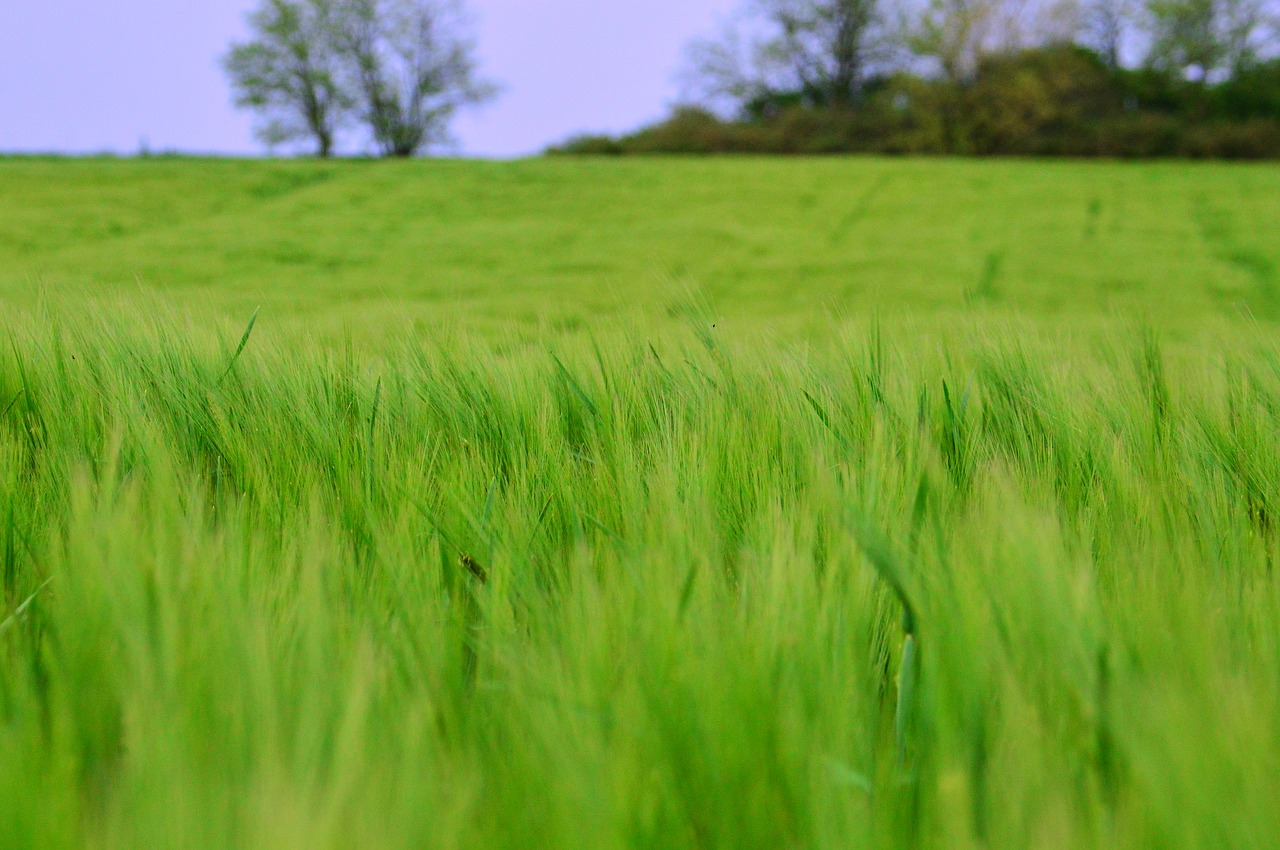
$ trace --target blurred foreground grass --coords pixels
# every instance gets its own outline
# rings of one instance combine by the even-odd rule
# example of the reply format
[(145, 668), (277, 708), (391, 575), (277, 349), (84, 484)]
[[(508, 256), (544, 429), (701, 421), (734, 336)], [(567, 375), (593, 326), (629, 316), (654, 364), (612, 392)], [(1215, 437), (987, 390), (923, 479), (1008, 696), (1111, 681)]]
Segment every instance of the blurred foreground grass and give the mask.
[(5, 614), (0, 642), (0, 845), (51, 847), (662, 847), (1265, 846), (1279, 829), (1280, 587), (1275, 572), (1280, 482), (1280, 358), (1264, 339), (1245, 352), (1194, 360), (1168, 358), (1154, 334), (1063, 351), (1030, 337), (940, 336), (931, 349), (873, 334), (834, 338), (823, 348), (765, 350), (695, 331), (597, 346), (583, 340), (499, 358), (483, 346), (408, 344), (373, 366), (349, 354), (285, 346), (190, 343), (161, 332), (69, 321), (9, 330), (13, 345), (0, 359), (0, 556)]

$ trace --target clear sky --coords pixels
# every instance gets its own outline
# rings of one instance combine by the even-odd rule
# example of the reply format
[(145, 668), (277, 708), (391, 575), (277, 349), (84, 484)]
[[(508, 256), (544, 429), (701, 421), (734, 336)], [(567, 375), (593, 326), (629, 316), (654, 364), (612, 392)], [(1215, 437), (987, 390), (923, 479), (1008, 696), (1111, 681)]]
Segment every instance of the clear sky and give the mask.
[[(244, 17), (256, 0), (0, 0), (0, 151), (136, 152), (144, 141), (151, 149), (217, 153), (256, 153), (263, 149), (252, 137), (250, 117), (235, 110), (218, 60), (230, 42), (244, 36)], [(715, 31), (716, 22), (739, 5), (738, 0), (469, 0), (477, 23), (483, 71), (505, 87), (500, 100), (458, 120), (454, 128), (464, 154), (505, 156), (530, 153), (579, 131), (621, 131), (662, 116), (679, 91), (674, 78), (687, 40)]]

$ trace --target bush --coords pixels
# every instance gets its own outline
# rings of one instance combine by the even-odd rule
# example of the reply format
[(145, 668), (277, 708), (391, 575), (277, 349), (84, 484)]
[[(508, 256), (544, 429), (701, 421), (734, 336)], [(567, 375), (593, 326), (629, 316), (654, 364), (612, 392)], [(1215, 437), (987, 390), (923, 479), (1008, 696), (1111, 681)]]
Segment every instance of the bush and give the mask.
[(665, 122), (643, 130), (622, 140), (626, 153), (643, 154), (692, 154), (725, 153), (747, 154), (756, 153), (787, 152), (773, 133), (769, 124), (750, 122), (725, 122), (706, 110), (694, 108), (680, 108)]
[(1221, 159), (1244, 159), (1248, 160), (1267, 159), (1280, 157), (1280, 122), (1264, 119), (1253, 119), (1243, 122), (1218, 124), (1194, 128), (1188, 133), (1186, 154), (1197, 157)]
[(1242, 72), (1233, 79), (1214, 89), (1216, 112), (1224, 118), (1235, 120), (1264, 119), (1280, 120), (1280, 58)]
[(1173, 117), (1156, 113), (1137, 113), (1099, 122), (1096, 137), (1096, 156), (1127, 158), (1175, 157), (1183, 154), (1182, 140), (1185, 133), (1180, 123)]
[(606, 135), (585, 134), (572, 137), (561, 144), (548, 149), (547, 153), (551, 155), (618, 155), (624, 152), (623, 145), (617, 140)]
[(983, 65), (973, 86), (964, 93), (966, 123), (972, 151), (981, 154), (1016, 154), (1097, 155), (1096, 123), (1123, 113), (1123, 93), (1096, 55), (1077, 47), (1060, 47), (994, 58)]
[(904, 74), (878, 82), (869, 94), (862, 111), (865, 127), (863, 137), (867, 143), (867, 150), (890, 154), (944, 154), (952, 149), (948, 116), (955, 111), (954, 92), (949, 87)]
[(666, 120), (620, 138), (581, 136), (549, 151), (560, 154), (756, 154), (811, 155), (855, 153), (1115, 157), (1121, 158), (1186, 157), (1245, 159), (1280, 158), (1280, 60), (1265, 63), (1217, 86), (1187, 82), (1150, 69), (1134, 71), (1108, 68), (1096, 53), (1068, 44), (989, 57), (980, 67), (975, 80), (961, 87), (904, 73), (872, 80), (854, 107), (818, 108), (799, 96), (783, 92), (753, 101), (744, 120), (726, 121), (703, 109), (680, 107)]

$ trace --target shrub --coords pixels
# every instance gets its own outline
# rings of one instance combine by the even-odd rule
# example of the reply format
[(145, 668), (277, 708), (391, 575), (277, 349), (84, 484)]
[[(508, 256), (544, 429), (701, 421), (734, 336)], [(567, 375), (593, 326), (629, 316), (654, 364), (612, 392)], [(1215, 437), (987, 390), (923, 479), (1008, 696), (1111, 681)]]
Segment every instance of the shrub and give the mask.
[(551, 150), (558, 154), (764, 154), (807, 155), (853, 153), (1054, 156), (1144, 158), (1149, 157), (1280, 158), (1280, 60), (1264, 63), (1216, 86), (1190, 82), (1150, 69), (1135, 71), (1109, 68), (1096, 53), (1071, 44), (992, 56), (982, 63), (974, 80), (962, 85), (901, 73), (869, 81), (856, 105), (820, 109), (784, 92), (753, 101), (744, 120), (726, 121), (703, 109), (680, 107), (668, 119), (619, 138), (579, 137)]

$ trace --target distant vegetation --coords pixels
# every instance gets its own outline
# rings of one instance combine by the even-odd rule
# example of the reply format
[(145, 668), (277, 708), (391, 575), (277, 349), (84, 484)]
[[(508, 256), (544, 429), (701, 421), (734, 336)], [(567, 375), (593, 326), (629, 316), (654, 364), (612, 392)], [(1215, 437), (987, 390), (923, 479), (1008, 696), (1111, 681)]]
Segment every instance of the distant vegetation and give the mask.
[(1120, 0), (932, 0), (924, 5), (893, 5), (891, 0), (753, 0), (744, 16), (718, 38), (695, 43), (690, 50), (687, 102), (666, 121), (620, 137), (580, 136), (553, 148), (552, 153), (609, 154), (660, 153), (840, 153), (1265, 158), (1280, 157), (1280, 39), (1275, 8), (1262, 0), (1152, 0), (1143, 6)]
[(449, 122), (459, 107), (487, 100), (496, 89), (478, 77), (461, 0), (263, 0), (249, 19), (252, 39), (233, 46), (223, 61), (240, 106), (253, 110), (258, 118), (257, 135), (270, 146), (309, 140), (320, 158), (331, 156), (341, 131), (359, 124), (383, 156), (410, 157), (447, 141)]
[(702, 108), (682, 108), (663, 122), (620, 137), (580, 136), (550, 150), (556, 154), (750, 153), (808, 154), (857, 153), (1109, 157), (1170, 157), (1264, 159), (1280, 157), (1280, 62), (1272, 61), (1216, 84), (1187, 83), (1150, 70), (1109, 69), (1096, 54), (1079, 47), (1054, 47), (984, 58), (972, 79), (962, 84), (902, 73), (868, 82), (856, 107), (820, 108), (781, 98), (754, 106), (752, 116), (729, 121)]
[[(1280, 157), (1280, 0), (748, 0), (719, 34), (689, 44), (681, 105), (664, 121), (621, 136), (581, 135), (549, 149), (552, 154), (738, 153), (815, 154), (847, 153), (1268, 159)], [(231, 48), (224, 61), (238, 104), (256, 113), (260, 138), (272, 146), (308, 143), (319, 157), (331, 156), (345, 132), (385, 156), (408, 157), (440, 148), (457, 109), (491, 99), (498, 89), (479, 74), (464, 0), (262, 0), (249, 19), (252, 38)]]

